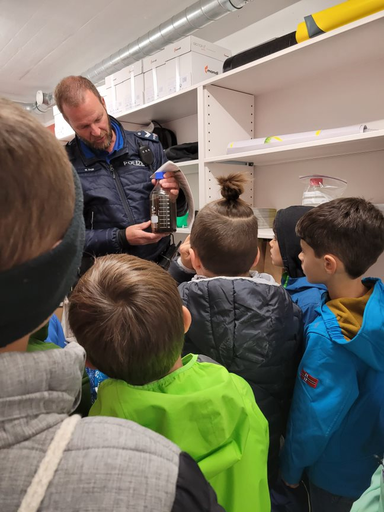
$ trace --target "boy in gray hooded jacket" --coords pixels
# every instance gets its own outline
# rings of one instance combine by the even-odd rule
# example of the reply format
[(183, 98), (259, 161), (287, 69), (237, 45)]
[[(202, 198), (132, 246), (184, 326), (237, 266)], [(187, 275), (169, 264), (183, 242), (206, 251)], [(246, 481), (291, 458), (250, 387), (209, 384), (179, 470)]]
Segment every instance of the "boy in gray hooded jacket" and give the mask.
[(85, 356), (84, 350), (74, 343), (65, 349), (26, 353), (29, 335), (46, 322), (70, 289), (75, 279), (83, 250), (84, 236), (81, 188), (64, 150), (51, 134), (28, 113), (10, 101), (0, 99), (0, 232), (3, 243), (0, 255), (0, 507), (1, 512), (26, 511), (123, 511), (217, 511), (222, 509), (217, 503), (215, 495), (193, 460), (164, 438), (132, 422), (111, 418), (88, 418), (81, 420), (78, 415), (69, 416), (79, 403)]

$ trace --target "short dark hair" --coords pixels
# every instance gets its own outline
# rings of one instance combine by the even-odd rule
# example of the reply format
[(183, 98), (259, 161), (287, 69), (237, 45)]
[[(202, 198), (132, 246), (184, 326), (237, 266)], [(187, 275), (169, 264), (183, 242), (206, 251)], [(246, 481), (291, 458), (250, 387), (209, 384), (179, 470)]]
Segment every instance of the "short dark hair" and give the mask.
[(120, 379), (132, 385), (143, 385), (164, 377), (171, 369), (180, 355), (184, 341), (184, 327), (182, 305), (176, 283), (170, 275), (154, 263), (124, 254), (118, 254), (97, 258), (94, 265), (82, 277), (70, 297), (69, 316), (70, 325), (80, 345), (85, 348), (89, 361), (97, 368), (111, 378)]
[(56, 104), (59, 110), (63, 115), (65, 117), (63, 110), (64, 105), (67, 105), (71, 107), (77, 107), (84, 102), (84, 93), (87, 91), (91, 91), (99, 100), (102, 104), (102, 98), (99, 92), (93, 83), (83, 76), (68, 76), (60, 81), (55, 89), (54, 96)]
[(352, 279), (356, 279), (362, 275), (373, 265), (384, 250), (384, 217), (381, 211), (371, 203), (362, 198), (349, 197), (336, 199), (320, 205), (306, 213), (298, 222), (296, 228), (296, 234), (313, 249), (317, 258), (329, 253), (338, 257), (344, 265), (346, 271)]
[(196, 218), (191, 231), (191, 248), (196, 251), (205, 269), (218, 276), (238, 276), (248, 273), (257, 256), (258, 244), (258, 223), (251, 207), (239, 197), (244, 192), (244, 185), (248, 180), (244, 174), (238, 173), (217, 178), (223, 199), (211, 202), (201, 209)]

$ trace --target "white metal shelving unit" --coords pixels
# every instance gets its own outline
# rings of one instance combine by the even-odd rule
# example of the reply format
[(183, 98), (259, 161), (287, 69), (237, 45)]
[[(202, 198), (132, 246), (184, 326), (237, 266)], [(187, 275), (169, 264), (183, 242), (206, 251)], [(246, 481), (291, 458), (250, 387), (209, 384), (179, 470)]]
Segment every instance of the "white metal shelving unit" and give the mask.
[[(198, 106), (200, 121), (199, 142), (201, 146), (200, 163), (200, 205), (219, 196), (214, 177), (220, 174), (243, 170), (249, 172), (251, 181), (246, 197), (254, 206), (280, 208), (301, 203), (303, 188), (298, 176), (312, 174), (324, 174), (345, 179), (348, 183), (345, 195), (362, 196), (376, 203), (384, 203), (384, 96), (383, 92), (384, 74), (384, 11), (228, 72), (204, 84)], [(290, 133), (346, 126), (363, 123), (378, 130), (366, 133), (263, 149), (230, 155), (225, 153), (230, 142)], [(372, 274), (384, 278), (384, 256), (372, 269)], [(271, 233), (260, 233), (264, 238), (271, 237)]]
[[(249, 172), (250, 182), (244, 197), (252, 206), (281, 208), (300, 203), (303, 190), (299, 175), (326, 174), (347, 180), (348, 186), (345, 195), (360, 195), (376, 203), (384, 203), (384, 10), (376, 14), (243, 66), (185, 90), (118, 116), (125, 126), (138, 129), (154, 120), (175, 131), (179, 143), (199, 141), (199, 157), (197, 161), (180, 163), (191, 185), (196, 202), (195, 209), (220, 196), (215, 176), (240, 171)], [(230, 142), (274, 135), (345, 126), (363, 123), (371, 125), (378, 131), (227, 155), (225, 150)], [(384, 256), (371, 271), (384, 279)], [(259, 232), (265, 239), (273, 236), (268, 232)]]

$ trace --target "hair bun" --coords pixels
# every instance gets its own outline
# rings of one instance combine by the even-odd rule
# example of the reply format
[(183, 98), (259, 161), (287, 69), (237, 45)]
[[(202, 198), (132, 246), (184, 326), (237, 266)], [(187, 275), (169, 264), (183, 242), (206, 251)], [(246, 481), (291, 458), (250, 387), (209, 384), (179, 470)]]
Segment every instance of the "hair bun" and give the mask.
[(246, 175), (242, 173), (234, 173), (236, 174), (231, 174), (225, 177), (223, 176), (217, 178), (218, 183), (221, 188), (221, 194), (225, 200), (229, 201), (234, 202), (238, 200), (240, 196), (244, 191), (244, 185), (249, 181)]

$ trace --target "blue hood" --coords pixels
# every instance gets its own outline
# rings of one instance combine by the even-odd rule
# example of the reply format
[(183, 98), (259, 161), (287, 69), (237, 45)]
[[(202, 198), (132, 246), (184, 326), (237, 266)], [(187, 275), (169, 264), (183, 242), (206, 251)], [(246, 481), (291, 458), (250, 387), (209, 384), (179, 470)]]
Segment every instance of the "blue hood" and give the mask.
[(297, 277), (295, 278), (289, 277), (287, 273), (283, 273), (281, 284), (289, 291), (300, 292), (309, 289), (315, 288), (326, 292), (327, 290), (326, 286), (323, 284), (309, 283), (305, 276), (301, 277)]

